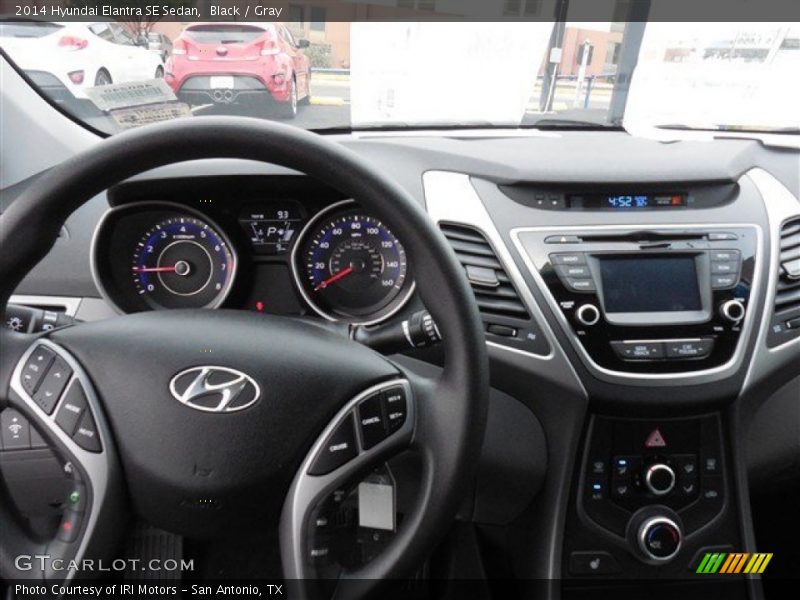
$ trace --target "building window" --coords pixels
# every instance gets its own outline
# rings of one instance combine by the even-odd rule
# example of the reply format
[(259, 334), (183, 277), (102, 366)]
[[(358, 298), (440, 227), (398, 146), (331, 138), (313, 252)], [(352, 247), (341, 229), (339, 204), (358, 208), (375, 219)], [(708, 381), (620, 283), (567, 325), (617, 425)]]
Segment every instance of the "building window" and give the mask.
[(302, 24), (304, 21), (304, 7), (300, 5), (290, 4), (288, 8), (288, 21), (292, 23), (297, 23)]
[(605, 63), (607, 65), (618, 65), (619, 61), (620, 54), (621, 44), (617, 42), (609, 42), (607, 46), (607, 50), (606, 54)]
[(326, 9), (322, 7), (312, 7), (310, 9), (310, 29), (314, 31), (325, 31), (326, 17)]

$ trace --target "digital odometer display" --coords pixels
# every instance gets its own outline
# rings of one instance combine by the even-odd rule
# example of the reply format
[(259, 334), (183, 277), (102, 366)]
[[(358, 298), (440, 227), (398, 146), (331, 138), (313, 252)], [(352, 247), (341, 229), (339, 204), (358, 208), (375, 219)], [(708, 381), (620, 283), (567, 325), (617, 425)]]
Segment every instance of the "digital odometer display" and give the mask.
[(348, 320), (352, 322), (374, 322), (391, 314), (405, 301), (410, 291), (406, 254), (402, 245), (387, 227), (376, 218), (366, 215), (354, 209), (323, 213), (311, 223), (298, 242), (293, 263), (298, 281), (304, 296), (315, 311), (327, 318)]
[(689, 203), (687, 195), (682, 193), (667, 193), (663, 194), (642, 193), (638, 194), (575, 194), (566, 196), (569, 209), (586, 210), (618, 210), (622, 211), (635, 210), (668, 209), (683, 208), (688, 207)]

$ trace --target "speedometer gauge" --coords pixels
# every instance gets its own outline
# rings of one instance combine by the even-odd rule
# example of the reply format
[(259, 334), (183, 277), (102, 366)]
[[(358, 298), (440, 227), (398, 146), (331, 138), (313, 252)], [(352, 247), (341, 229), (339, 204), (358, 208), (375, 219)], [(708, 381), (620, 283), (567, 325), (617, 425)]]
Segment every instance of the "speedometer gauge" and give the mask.
[(310, 222), (299, 238), (293, 254), (293, 268), (297, 282), (307, 302), (319, 314), (331, 320), (344, 320), (356, 323), (373, 323), (386, 318), (398, 310), (408, 298), (413, 287), (408, 271), (408, 264), (403, 246), (386, 226), (378, 219), (360, 212), (351, 201), (335, 205), (323, 212)]
[(148, 306), (154, 308), (216, 307), (223, 301), (232, 282), (235, 263), (231, 248), (221, 233), (207, 222), (194, 216), (178, 215), (160, 221), (144, 232), (134, 248), (131, 265), (131, 275), (136, 291)]

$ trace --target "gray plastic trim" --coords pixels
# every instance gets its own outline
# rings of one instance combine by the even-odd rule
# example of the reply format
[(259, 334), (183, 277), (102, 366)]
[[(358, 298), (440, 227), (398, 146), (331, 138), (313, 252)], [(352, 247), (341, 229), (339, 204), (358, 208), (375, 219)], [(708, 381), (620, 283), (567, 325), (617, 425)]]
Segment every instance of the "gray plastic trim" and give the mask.
[(787, 219), (800, 217), (800, 201), (779, 181), (764, 169), (756, 168), (749, 171), (747, 175), (761, 193), (767, 213), (770, 231), (769, 266), (765, 284), (767, 289), (764, 311), (756, 333), (757, 337), (754, 353), (745, 378), (742, 393), (771, 371), (775, 365), (784, 362), (797, 361), (800, 354), (800, 338), (795, 338), (773, 348), (767, 348), (767, 338), (773, 312), (778, 279), (780, 256), (780, 228)]
[(63, 309), (65, 314), (71, 317), (75, 317), (84, 298), (67, 296), (33, 295), (12, 295), (9, 300), (10, 303), (28, 306), (44, 307), (48, 309)]
[(468, 225), (480, 231), (489, 241), (498, 256), (500, 262), (519, 293), (523, 303), (533, 317), (550, 346), (549, 355), (539, 355), (491, 341), (486, 342), (489, 347), (531, 358), (529, 366), (537, 375), (570, 387), (582, 395), (587, 394), (571, 363), (564, 354), (544, 315), (532, 295), (529, 288), (467, 174), (443, 171), (428, 171), (423, 174), (423, 182), (427, 211), (436, 224), (444, 222)]
[[(62, 446), (66, 447), (72, 458), (79, 464), (87, 479), (85, 482), (91, 491), (90, 502), (85, 517), (84, 526), (75, 555), (71, 558), (79, 565), (85, 555), (87, 547), (94, 534), (101, 508), (106, 500), (109, 490), (110, 477), (113, 461), (113, 449), (110, 431), (104, 417), (100, 403), (89, 378), (77, 361), (61, 347), (46, 339), (38, 339), (24, 354), (14, 370), (11, 381), (11, 391), (26, 405), (26, 416), (47, 430), (49, 436), (57, 439)], [(53, 351), (65, 361), (73, 371), (73, 375), (64, 390), (51, 415), (46, 414), (23, 388), (21, 381), (22, 370), (30, 355), (38, 346), (44, 346)], [(101, 443), (102, 452), (96, 453), (85, 450), (76, 443), (57, 425), (55, 421), (59, 406), (63, 403), (66, 391), (77, 382), (82, 385), (97, 428)], [(69, 581), (76, 576), (76, 570), (72, 568), (65, 573), (64, 581)]]
[[(414, 400), (409, 382), (405, 379), (394, 379), (368, 388), (349, 401), (334, 417), (317, 439), (298, 470), (283, 506), (279, 530), (282, 562), (285, 580), (306, 579), (315, 576), (305, 553), (307, 547), (309, 518), (319, 502), (354, 475), (376, 461), (377, 457), (387, 455), (404, 448), (410, 443), (415, 427)], [(377, 392), (401, 385), (406, 393), (407, 409), (406, 419), (402, 427), (368, 450), (364, 449), (360, 428), (356, 424), (358, 456), (329, 473), (321, 476), (309, 475), (308, 471), (327, 439), (345, 418), (354, 411), (360, 402)]]

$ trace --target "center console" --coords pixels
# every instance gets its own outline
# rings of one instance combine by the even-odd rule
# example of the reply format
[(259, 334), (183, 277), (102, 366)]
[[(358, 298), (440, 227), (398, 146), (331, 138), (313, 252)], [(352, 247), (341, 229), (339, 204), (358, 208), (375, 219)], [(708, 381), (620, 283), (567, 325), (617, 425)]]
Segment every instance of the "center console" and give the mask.
[(598, 226), (575, 228), (533, 228), (516, 230), (515, 240), (548, 291), (553, 308), (584, 358), (597, 369), (615, 373), (664, 374), (705, 371), (720, 367), (732, 360), (740, 346), (756, 269), (757, 228), (748, 226), (720, 227), (661, 226), (653, 229)]

